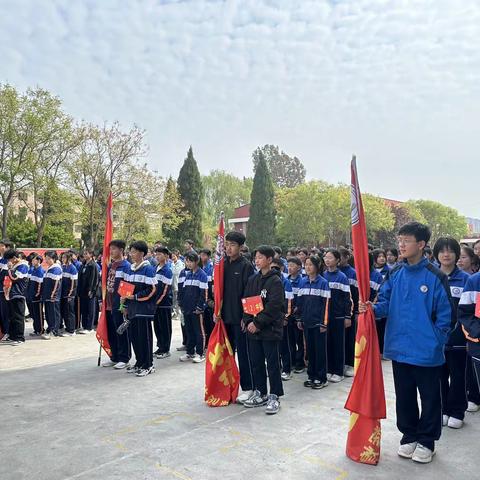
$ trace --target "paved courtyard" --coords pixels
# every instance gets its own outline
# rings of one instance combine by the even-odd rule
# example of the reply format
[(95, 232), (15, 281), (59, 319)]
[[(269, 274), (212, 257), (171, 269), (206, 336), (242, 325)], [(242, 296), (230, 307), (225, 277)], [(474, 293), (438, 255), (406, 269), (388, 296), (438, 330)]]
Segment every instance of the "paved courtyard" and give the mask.
[(180, 364), (175, 349), (180, 343), (179, 329), (176, 323), (172, 358), (156, 361), (157, 372), (145, 378), (137, 378), (126, 373), (96, 366), (98, 344), (94, 336), (81, 336), (46, 341), (29, 339), (23, 347), (0, 347), (0, 398), (2, 413), (0, 432), (1, 457), (0, 480), (28, 480), (199, 479), (353, 479), (479, 479), (478, 462), (480, 443), (480, 414), (467, 414), (465, 427), (459, 431), (445, 429), (433, 464), (419, 465), (396, 456), (399, 435), (395, 426), (393, 385), (390, 364), (383, 362), (389, 418), (383, 422), (382, 455), (378, 467), (359, 465), (349, 460), (344, 453), (349, 414), (343, 408), (351, 380), (317, 391), (303, 388), (304, 375), (295, 375), (294, 379), (286, 383), (281, 412), (268, 418), (261, 409), (248, 410), (236, 405), (223, 408), (209, 408), (203, 403), (204, 365)]

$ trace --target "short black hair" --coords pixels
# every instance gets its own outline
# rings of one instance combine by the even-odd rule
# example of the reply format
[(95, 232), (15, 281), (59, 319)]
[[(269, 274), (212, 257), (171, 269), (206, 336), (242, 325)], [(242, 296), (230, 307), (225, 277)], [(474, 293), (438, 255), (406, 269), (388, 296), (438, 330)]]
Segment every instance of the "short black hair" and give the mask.
[(383, 254), (385, 257), (386, 259), (386, 252), (385, 250), (380, 248), (376, 248), (371, 252), (373, 257), (374, 262), (376, 263), (379, 256)]
[(284, 265), (280, 258), (274, 258), (271, 265), (275, 267), (278, 267), (279, 270), (282, 270), (284, 267)]
[(125, 252), (126, 246), (126, 242), (122, 240), (114, 239), (109, 244), (110, 247), (113, 246), (121, 250), (124, 250)]
[(21, 257), (21, 252), (17, 250), (13, 249), (8, 249), (4, 254), (4, 259), (8, 261), (14, 258), (18, 258)]
[(147, 242), (139, 240), (141, 241), (136, 241), (131, 244), (130, 245), (130, 249), (134, 249), (141, 252), (145, 255), (149, 254), (148, 253), (148, 247)]
[(43, 257), (40, 255), (36, 254), (33, 258), (32, 260), (34, 259), (40, 262), (41, 263), (43, 263)]
[(58, 256), (56, 251), (52, 250), (48, 250), (50, 251), (46, 251), (44, 255), (47, 257), (51, 258), (53, 261), (57, 261), (58, 260)]
[(275, 250), (271, 246), (265, 245), (261, 245), (258, 247), (257, 248), (255, 253), (259, 253), (259, 254), (264, 256), (268, 258), (272, 258), (272, 260), (275, 256)]
[(327, 253), (331, 253), (339, 262), (341, 260), (341, 256), (340, 251), (334, 248), (328, 248), (324, 253), (325, 256)]
[(210, 257), (212, 254), (211, 250), (207, 248), (203, 248), (205, 249), (202, 249), (197, 253), (202, 254), (202, 253), (208, 255)]
[(193, 261), (193, 262), (198, 264), (199, 260), (199, 255), (195, 252), (189, 252), (185, 254), (185, 260)]
[(155, 253), (161, 253), (169, 257), (171, 256), (171, 254), (170, 250), (166, 247), (157, 247), (154, 249)]
[(439, 253), (446, 249), (453, 251), (455, 253), (456, 261), (458, 261), (461, 253), (461, 249), (460, 245), (457, 240), (452, 237), (444, 236), (446, 237), (439, 237), (436, 242), (434, 246), (433, 251), (434, 258), (438, 261), (438, 257)]
[(280, 255), (282, 254), (282, 248), (278, 246), (274, 246), (273, 249), (275, 252), (276, 253)]
[(351, 252), (348, 248), (344, 247), (339, 247), (339, 249), (338, 250), (341, 256), (342, 257), (346, 258), (350, 258), (351, 254)]
[(186, 243), (190, 244), (193, 248), (194, 242), (194, 241), (190, 239), (186, 239), (185, 242)]
[(95, 256), (95, 250), (92, 248), (85, 248), (83, 251), (84, 255), (86, 253), (88, 253), (93, 256)]
[(246, 239), (245, 235), (243, 233), (236, 231), (231, 231), (230, 233), (229, 231), (225, 237), (225, 241), (233, 242), (239, 244), (237, 245), (241, 246), (245, 243)]
[(426, 225), (419, 222), (412, 221), (414, 222), (409, 222), (403, 225), (398, 231), (398, 235), (410, 235), (414, 236), (417, 242), (423, 241), (427, 244), (431, 237), (431, 232), (430, 228)]
[(316, 255), (311, 255), (305, 260), (310, 260), (313, 265), (314, 265), (316, 269), (318, 274), (320, 274), (324, 271), (323, 270), (324, 263), (322, 258)]
[(398, 252), (397, 248), (393, 247), (390, 247), (385, 250), (385, 251), (387, 255), (389, 251), (396, 259), (398, 259)]
[(7, 249), (11, 249), (13, 247), (13, 243), (9, 240), (5, 239), (1, 239), (3, 240), (0, 240), (0, 244), (4, 245)]
[(476, 255), (475, 256), (474, 250), (470, 247), (466, 245), (462, 245), (461, 250), (465, 251), (465, 253), (469, 256), (472, 261), (474, 260)]
[(297, 257), (290, 257), (287, 259), (287, 263), (293, 263), (300, 267), (302, 267), (302, 263), (300, 259)]
[(300, 248), (297, 253), (298, 256), (298, 253), (304, 253), (307, 257), (309, 254), (309, 252), (307, 248)]

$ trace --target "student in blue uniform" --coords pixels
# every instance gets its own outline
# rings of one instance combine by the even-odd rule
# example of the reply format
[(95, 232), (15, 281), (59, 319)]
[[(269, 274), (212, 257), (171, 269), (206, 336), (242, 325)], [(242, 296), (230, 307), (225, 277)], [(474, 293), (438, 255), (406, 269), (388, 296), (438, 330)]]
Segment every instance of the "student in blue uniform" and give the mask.
[(205, 333), (202, 316), (204, 311), (208, 293), (208, 279), (207, 275), (199, 266), (199, 257), (197, 253), (192, 251), (185, 254), (185, 263), (188, 270), (184, 271), (179, 280), (179, 303), (185, 319), (185, 324), (187, 336), (187, 348), (186, 353), (180, 357), (180, 361), (185, 362), (192, 361), (195, 363), (200, 363), (205, 361)]
[(374, 249), (372, 252), (374, 263), (374, 265), (377, 271), (381, 274), (384, 279), (390, 270), (390, 268), (387, 263), (387, 258), (385, 250), (383, 249), (377, 248), (379, 249)]
[(2, 337), (1, 339), (6, 341), (9, 337), (9, 321), (8, 306), (6, 298), (5, 298), (3, 282), (8, 273), (7, 261), (4, 257), (5, 251), (12, 248), (12, 243), (7, 240), (1, 240), (0, 243), (0, 325)]
[(2, 342), (2, 345), (8, 345), (15, 346), (22, 345), (25, 341), (24, 335), (25, 325), (25, 297), (28, 281), (28, 273), (29, 267), (27, 262), (21, 259), (21, 252), (13, 249), (9, 249), (5, 253), (3, 257), (7, 262), (9, 269), (7, 274), (12, 282), (8, 294), (9, 333), (9, 338)]
[(203, 313), (203, 317), (205, 332), (205, 345), (207, 346), (212, 331), (214, 327), (213, 314), (213, 276), (214, 266), (211, 260), (211, 250), (205, 248), (199, 251), (200, 263), (200, 268), (202, 268), (207, 275), (208, 283), (208, 291), (207, 302)]
[(284, 266), (282, 260), (274, 257), (271, 264), (271, 268), (277, 271), (281, 275), (285, 298), (285, 317), (283, 323), (283, 335), (281, 347), (282, 372), (281, 377), (283, 381), (287, 381), (291, 379), (293, 366), (295, 365), (295, 334), (291, 324), (296, 323), (292, 317), (293, 305), (293, 300), (294, 296), (292, 286), (287, 275), (287, 277), (283, 275)]
[(328, 385), (327, 374), (326, 334), (328, 323), (330, 289), (327, 280), (321, 276), (323, 268), (322, 259), (315, 254), (306, 259), (305, 264), (306, 276), (301, 280), (298, 291), (296, 317), (299, 323), (299, 328), (304, 331), (308, 361), (308, 366), (307, 370), (308, 380), (303, 383), (306, 388), (321, 389)]
[(62, 277), (63, 272), (61, 266), (58, 262), (58, 257), (56, 251), (47, 251), (45, 254), (45, 262), (48, 266), (43, 280), (41, 296), (44, 307), (45, 317), (47, 324), (47, 330), (42, 336), (43, 339), (50, 340), (51, 335), (58, 336), (60, 323), (61, 319), (60, 308), (61, 289)]
[(133, 348), (135, 353), (136, 361), (135, 365), (130, 365), (127, 369), (127, 373), (135, 373), (137, 377), (144, 377), (156, 371), (153, 365), (153, 339), (152, 322), (155, 311), (155, 299), (157, 288), (157, 282), (154, 268), (149, 261), (144, 259), (148, 252), (148, 245), (143, 241), (135, 241), (130, 246), (130, 255), (132, 262), (128, 273), (126, 276), (126, 281), (134, 285), (134, 293), (120, 300), (126, 304), (128, 318), (130, 321), (130, 331)]
[[(417, 222), (410, 222), (401, 227), (398, 233), (399, 248), (404, 261), (388, 273), (380, 289), (377, 304), (359, 302), (359, 313), (365, 312), (369, 308), (373, 308), (376, 318), (388, 318), (385, 336), (384, 356), (392, 361), (396, 400), (397, 427), (403, 435), (398, 452), (399, 456), (421, 463), (431, 463), (435, 449), (435, 442), (440, 438), (442, 429), (442, 405), (440, 389), (441, 373), (445, 361), (444, 346), (448, 339), (453, 312), (453, 308), (447, 276), (428, 261), (423, 255), (423, 251), (429, 240), (431, 234), (428, 227)], [(417, 398), (419, 392), (422, 407), (420, 414)]]
[(173, 273), (169, 263), (170, 257), (170, 252), (168, 248), (164, 247), (155, 247), (155, 255), (157, 263), (156, 272), (157, 285), (156, 308), (154, 320), (154, 329), (157, 340), (157, 349), (154, 353), (157, 359), (162, 359), (170, 357), (170, 350), (172, 334), (172, 285)]
[(466, 340), (460, 325), (457, 320), (457, 308), (464, 288), (469, 275), (458, 268), (456, 264), (460, 255), (460, 244), (452, 237), (440, 237), (435, 244), (433, 251), (434, 257), (440, 266), (440, 270), (447, 275), (455, 313), (452, 318), (451, 331), (445, 347), (445, 354), (446, 362), (443, 367), (442, 376), (442, 399), (443, 425), (458, 429), (463, 426), (464, 413), (467, 408), (466, 381), (465, 377), (467, 356), (466, 351)]
[(35, 254), (31, 260), (32, 264), (30, 269), (26, 295), (27, 306), (33, 322), (33, 331), (29, 335), (33, 337), (43, 335), (43, 311), (41, 301), (41, 289), (45, 272), (42, 266), (43, 258), (39, 255)]
[(393, 248), (387, 248), (386, 250), (386, 254), (387, 266), (391, 269), (395, 267), (397, 265), (398, 261), (398, 251), (397, 249), (392, 247)]
[(75, 301), (78, 278), (78, 272), (72, 261), (72, 253), (64, 252), (61, 257), (62, 259), (62, 274), (61, 297), (60, 304), (61, 318), (65, 326), (65, 333), (59, 333), (59, 336), (71, 336), (75, 335)]
[(105, 300), (108, 338), (111, 351), (111, 355), (110, 359), (101, 365), (105, 367), (112, 367), (117, 370), (128, 368), (131, 355), (131, 346), (130, 329), (127, 328), (122, 334), (118, 334), (117, 330), (124, 320), (123, 313), (120, 309), (120, 296), (118, 292), (120, 282), (127, 281), (130, 270), (130, 264), (125, 258), (126, 243), (123, 240), (115, 239), (109, 243), (110, 251), (110, 261), (107, 272), (106, 291)]
[(338, 267), (341, 259), (340, 252), (336, 249), (328, 249), (324, 255), (324, 260), (326, 267), (323, 275), (329, 284), (331, 294), (331, 298), (329, 304), (329, 324), (327, 332), (327, 377), (330, 382), (337, 383), (344, 379), (345, 363), (345, 332), (346, 328), (351, 328), (352, 303), (351, 298), (349, 281), (345, 274), (340, 271)]
[(349, 283), (352, 302), (353, 308), (352, 306), (351, 326), (345, 328), (345, 377), (354, 377), (354, 372), (355, 340), (357, 327), (358, 305), (359, 294), (358, 289), (358, 284), (355, 270), (350, 263), (352, 262), (352, 255), (349, 249), (340, 246), (339, 251), (341, 258), (339, 265), (339, 270), (346, 275)]
[(292, 287), (293, 296), (291, 322), (291, 328), (294, 334), (294, 342), (293, 347), (295, 351), (295, 359), (293, 372), (298, 374), (305, 372), (305, 358), (304, 335), (302, 330), (298, 327), (298, 323), (296, 320), (296, 313), (298, 294), (301, 281), (303, 277), (302, 273), (303, 266), (299, 257), (290, 257), (288, 260), (288, 279)]

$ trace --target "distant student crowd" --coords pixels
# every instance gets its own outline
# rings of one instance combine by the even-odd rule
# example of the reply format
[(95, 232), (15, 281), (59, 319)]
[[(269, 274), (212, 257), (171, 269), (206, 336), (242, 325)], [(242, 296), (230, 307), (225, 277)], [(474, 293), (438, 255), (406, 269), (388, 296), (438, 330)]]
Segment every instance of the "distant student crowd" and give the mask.
[[(438, 238), (432, 250), (428, 245), (430, 234), (429, 227), (413, 222), (401, 228), (398, 234), (398, 248), (370, 248), (370, 300), (360, 303), (353, 253), (350, 247), (321, 249), (291, 248), (283, 258), (281, 248), (264, 245), (250, 251), (241, 232), (229, 232), (225, 239), (224, 297), (221, 312), (231, 344), (237, 354), (242, 391), (236, 400), (247, 408), (264, 406), (267, 414), (277, 414), (284, 391), (283, 383), (306, 371), (304, 387), (319, 390), (354, 375), (355, 337), (358, 313), (374, 308), (380, 350), (384, 358), (392, 360), (397, 402), (397, 425), (403, 435), (398, 455), (428, 464), (435, 452), (434, 444), (440, 437), (442, 425), (457, 429), (462, 427), (466, 411), (474, 412), (480, 409), (480, 321), (474, 312), (480, 285), (480, 242), (472, 249), (450, 237)], [(121, 239), (110, 242), (111, 256), (107, 276), (106, 310), (111, 357), (104, 365), (143, 377), (154, 372), (154, 360), (171, 357), (172, 316), (180, 321), (182, 330), (181, 362), (205, 362), (205, 349), (216, 320), (213, 314), (213, 266), (210, 249), (196, 251), (192, 241), (186, 241), (183, 255), (159, 243), (151, 249), (141, 240), (128, 246)], [(59, 259), (54, 251), (26, 258), (6, 240), (0, 244), (0, 317), (3, 336), (0, 345), (20, 346), (24, 343), (25, 305), (33, 322), (33, 335), (45, 339), (91, 333), (97, 321), (100, 301), (100, 262), (88, 248), (79, 256), (73, 251), (62, 253)], [(255, 316), (243, 313), (242, 298), (262, 297), (262, 311)], [(121, 291), (122, 281), (134, 287), (126, 294)], [(422, 411), (418, 412), (417, 391), (422, 399)]]

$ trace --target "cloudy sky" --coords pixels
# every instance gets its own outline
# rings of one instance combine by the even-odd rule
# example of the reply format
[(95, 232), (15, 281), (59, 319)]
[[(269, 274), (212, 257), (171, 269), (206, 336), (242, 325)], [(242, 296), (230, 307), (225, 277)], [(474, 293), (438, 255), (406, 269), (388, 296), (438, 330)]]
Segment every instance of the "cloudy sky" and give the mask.
[(148, 131), (149, 164), (161, 172), (176, 175), (191, 143), (202, 174), (216, 167), (240, 175), (251, 175), (251, 152), (259, 145), (273, 143), (304, 161), (309, 178), (348, 182), (350, 154), (357, 154), (362, 189), (394, 199), (431, 198), (458, 208), (463, 214), (480, 217), (479, 181), (480, 127), (480, 1), (474, 0), (215, 0), (0, 0), (0, 82), (8, 82), (21, 89), (37, 85), (48, 89), (63, 98), (66, 110), (77, 118), (95, 122), (119, 120), (126, 128), (135, 122)]

